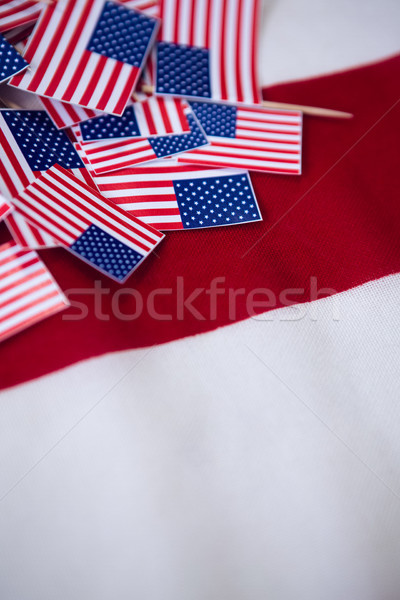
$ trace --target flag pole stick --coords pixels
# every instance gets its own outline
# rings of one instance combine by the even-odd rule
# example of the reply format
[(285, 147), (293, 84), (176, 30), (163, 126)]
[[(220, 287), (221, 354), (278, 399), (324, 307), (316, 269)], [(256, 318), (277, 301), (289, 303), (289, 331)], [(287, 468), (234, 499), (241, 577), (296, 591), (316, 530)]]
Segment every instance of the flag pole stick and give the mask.
[[(334, 118), (349, 119), (353, 117), (353, 114), (346, 112), (331, 109), (309, 106), (295, 104), (281, 103), (269, 101), (263, 101), (262, 106), (273, 109), (292, 110), (297, 110), (309, 115), (323, 117)], [(154, 93), (154, 87), (150, 85), (144, 84), (141, 87), (141, 91), (148, 93)]]

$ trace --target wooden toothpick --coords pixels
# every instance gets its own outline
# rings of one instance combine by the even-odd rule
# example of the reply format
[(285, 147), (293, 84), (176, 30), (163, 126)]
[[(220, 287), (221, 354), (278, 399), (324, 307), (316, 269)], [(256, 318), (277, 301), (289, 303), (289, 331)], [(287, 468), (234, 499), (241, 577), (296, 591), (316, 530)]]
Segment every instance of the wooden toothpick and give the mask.
[[(271, 101), (263, 101), (262, 104), (265, 108), (288, 110), (297, 110), (309, 115), (323, 117), (334, 118), (349, 119), (353, 117), (351, 113), (324, 108), (308, 106), (293, 104), (273, 102)], [(155, 89), (152, 85), (143, 84), (140, 89), (146, 93), (154, 93)]]

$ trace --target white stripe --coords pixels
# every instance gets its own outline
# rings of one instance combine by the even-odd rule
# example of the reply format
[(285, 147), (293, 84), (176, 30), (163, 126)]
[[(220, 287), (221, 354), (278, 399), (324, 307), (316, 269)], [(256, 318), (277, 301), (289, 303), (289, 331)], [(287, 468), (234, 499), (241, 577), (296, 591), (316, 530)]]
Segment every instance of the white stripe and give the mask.
[(192, 2), (191, 0), (184, 0), (180, 2), (180, 9), (178, 25), (178, 34), (179, 44), (189, 44), (189, 32), (190, 14), (190, 10)]
[(270, 162), (266, 160), (259, 160), (248, 158), (238, 158), (233, 156), (205, 155), (198, 154), (195, 152), (188, 152), (181, 156), (181, 160), (184, 162), (191, 162), (191, 160), (198, 161), (204, 161), (205, 163), (218, 165), (221, 164), (225, 164), (228, 160), (230, 164), (236, 164), (241, 167), (245, 166), (249, 169), (253, 169), (260, 168), (264, 170), (271, 169), (282, 169), (299, 173), (299, 164), (284, 163), (276, 162)]
[[(42, 277), (39, 282), (36, 279), (29, 281), (27, 286), (25, 285), (26, 290), (24, 296), (21, 298), (16, 299), (18, 292), (18, 285), (12, 290), (16, 293), (10, 298), (14, 297), (15, 300), (0, 309), (0, 319), (5, 318), (13, 312), (47, 295), (49, 292), (54, 291), (52, 281), (48, 279), (48, 274), (44, 273), (44, 278)], [(28, 290), (31, 289), (41, 282), (47, 280), (47, 285), (44, 287), (34, 291), (29, 292)]]
[(163, 41), (168, 42), (172, 42), (174, 37), (174, 26), (175, 24), (174, 19), (176, 12), (176, 0), (164, 0), (163, 17), (162, 27), (163, 29)]
[(209, 28), (210, 26), (210, 73), (212, 97), (216, 99), (220, 99), (221, 95), (220, 76), (221, 78), (220, 65), (220, 55), (221, 35), (222, 13), (222, 2), (219, 0), (215, 0), (211, 6)]
[(89, 81), (100, 59), (100, 56), (92, 53), (89, 58), (84, 71), (78, 83), (75, 88), (74, 92), (71, 97), (70, 102), (75, 105), (78, 105), (86, 90), (88, 81)]
[[(27, 291), (33, 287), (45, 282), (52, 284), (52, 282), (49, 278), (49, 273), (43, 270), (43, 264), (39, 263), (26, 268), (21, 271), (21, 279), (21, 283), (15, 283), (12, 288), (7, 291), (1, 291), (1, 303), (6, 302)], [(34, 273), (37, 273), (34, 279), (30, 279), (27, 281), (22, 281), (25, 278)], [(2, 281), (1, 284), (3, 288), (7, 287), (6, 283)]]
[[(163, 215), (153, 216), (149, 215), (147, 216), (141, 216), (140, 218), (146, 223), (150, 225), (154, 224), (167, 223), (182, 223), (182, 219), (181, 219), (180, 215)], [(135, 210), (135, 208), (132, 209)]]
[(250, 120), (250, 117), (257, 119), (256, 124), (258, 124), (262, 121), (291, 122), (294, 124), (301, 125), (301, 114), (289, 112), (283, 112), (278, 114), (272, 113), (266, 110), (264, 111), (261, 110), (247, 111), (238, 108), (237, 113), (237, 122), (248, 121)]
[(199, 47), (205, 48), (206, 40), (206, 31), (207, 25), (206, 21), (207, 13), (207, 0), (197, 0), (196, 11), (194, 23), (195, 24), (194, 33), (194, 46)]
[[(151, 202), (134, 202), (122, 205), (125, 210), (128, 210), (128, 206), (133, 210), (146, 210), (167, 209), (171, 208), (175, 209), (178, 208), (178, 203), (175, 201), (155, 201)], [(121, 206), (121, 204), (118, 205)]]

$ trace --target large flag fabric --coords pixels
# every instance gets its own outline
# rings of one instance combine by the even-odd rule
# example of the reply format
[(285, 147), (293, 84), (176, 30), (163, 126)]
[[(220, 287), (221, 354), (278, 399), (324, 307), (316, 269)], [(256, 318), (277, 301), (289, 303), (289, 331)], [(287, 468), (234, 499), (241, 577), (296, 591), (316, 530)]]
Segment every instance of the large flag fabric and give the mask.
[(56, 165), (35, 180), (17, 197), (13, 201), (20, 214), (29, 222), (45, 231), (70, 251), (104, 273), (120, 282), (125, 281), (138, 266), (154, 249), (164, 236), (154, 229), (133, 216), (128, 214), (87, 185), (79, 180), (67, 170)]
[(210, 143), (207, 147), (194, 149), (181, 155), (179, 161), (188, 163), (215, 166), (232, 166), (258, 171), (286, 174), (301, 174), (302, 124), (302, 113), (294, 111), (283, 111), (249, 107), (239, 107), (207, 102), (192, 102), (191, 107), (203, 128)]
[(108, 0), (59, 0), (55, 3), (51, 3), (43, 12), (23, 55), (30, 64), (30, 69), (26, 74), (12, 78), (10, 85), (44, 96), (92, 109), (120, 115), (124, 110), (138, 79), (158, 29), (159, 21), (140, 12)]
[[(277, 86), (268, 90), (268, 99), (346, 109), (356, 114), (353, 120), (340, 121), (305, 117), (307, 138), (303, 153), (303, 175), (299, 177), (252, 173), (251, 178), (263, 220), (238, 227), (227, 227), (168, 233), (155, 258), (147, 260), (133, 278), (144, 302), (155, 288), (176, 290), (176, 277), (184, 277), (186, 292), (199, 288), (209, 289), (213, 279), (224, 276), (226, 289), (270, 289), (276, 300), (270, 305), (278, 309), (285, 301), (281, 290), (302, 288), (304, 293), (291, 299), (302, 304), (313, 298), (313, 281), (318, 280), (318, 289), (339, 292), (400, 270), (400, 211), (398, 182), (396, 178), (398, 145), (400, 80), (397, 76), (400, 65), (400, 56), (382, 63), (318, 79)], [(186, 310), (184, 319), (177, 318), (176, 297), (173, 292), (160, 298), (159, 311), (174, 317), (155, 323), (146, 312), (134, 320), (121, 323), (111, 316), (109, 321), (99, 321), (90, 308), (87, 318), (75, 322), (54, 318), (51, 326), (46, 323), (26, 340), (23, 336), (7, 341), (0, 349), (1, 386), (7, 386), (49, 372), (83, 358), (123, 349), (148, 346), (211, 330), (269, 310), (266, 297), (249, 311), (245, 293), (236, 297), (234, 314), (229, 314), (229, 297), (223, 295), (216, 317), (210, 318), (209, 296), (203, 294), (196, 299), (195, 307), (204, 318), (199, 319)], [(62, 287), (89, 289), (93, 286), (93, 268), (86, 269), (60, 257), (61, 250), (46, 251), (46, 264), (55, 272)], [(112, 297), (120, 285), (104, 278), (104, 285), (112, 290), (103, 300), (103, 311), (112, 316)], [(83, 293), (74, 298), (91, 307), (90, 298)], [(40, 357), (32, 356), (32, 346), (41, 347)], [(125, 308), (134, 312), (135, 297)], [(61, 336), (66, 342), (54, 353)], [(18, 354), (19, 364), (9, 361)], [(371, 89), (378, 90), (372, 98)]]
[(262, 219), (248, 172), (235, 169), (216, 169), (192, 166), (179, 165), (175, 159), (156, 161), (148, 166), (121, 170), (108, 175), (93, 178), (100, 192), (119, 206), (159, 230), (195, 229), (248, 223)]
[(258, 103), (260, 98), (256, 64), (257, 30), (259, 23), (259, 0), (209, 0), (205, 2), (197, 0), (161, 0), (161, 19), (160, 40), (157, 47), (157, 64), (156, 87), (157, 93), (163, 94), (182, 95), (186, 97), (203, 98), (233, 102)]
[(115, 140), (111, 139), (92, 142), (84, 142), (79, 128), (73, 129), (79, 145), (79, 149), (84, 155), (95, 175), (101, 175), (158, 159), (175, 155), (208, 144), (208, 140), (201, 125), (193, 114), (187, 113), (187, 118), (190, 128), (190, 133), (174, 134), (164, 136), (131, 138)]
[(5, 339), (34, 324), (66, 308), (69, 304), (42, 261), (34, 251), (23, 249), (14, 242), (9, 242), (0, 246), (0, 342)]

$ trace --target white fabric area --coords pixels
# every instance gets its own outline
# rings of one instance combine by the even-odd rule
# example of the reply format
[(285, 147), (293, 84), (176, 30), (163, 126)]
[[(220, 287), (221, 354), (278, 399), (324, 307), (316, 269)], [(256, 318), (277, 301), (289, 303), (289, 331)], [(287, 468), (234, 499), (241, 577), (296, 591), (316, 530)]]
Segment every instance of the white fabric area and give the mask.
[[(3, 393), (0, 398), (0, 596), (2, 600), (341, 600), (399, 600), (400, 506), (399, 367), (400, 275), (393, 275), (309, 305), (283, 309), (203, 335), (150, 349), (119, 353), (91, 360)], [(264, 11), (262, 64), (263, 84), (343, 68), (400, 51), (398, 32), (400, 4), (390, 0), (302, 0), (271, 0)]]

